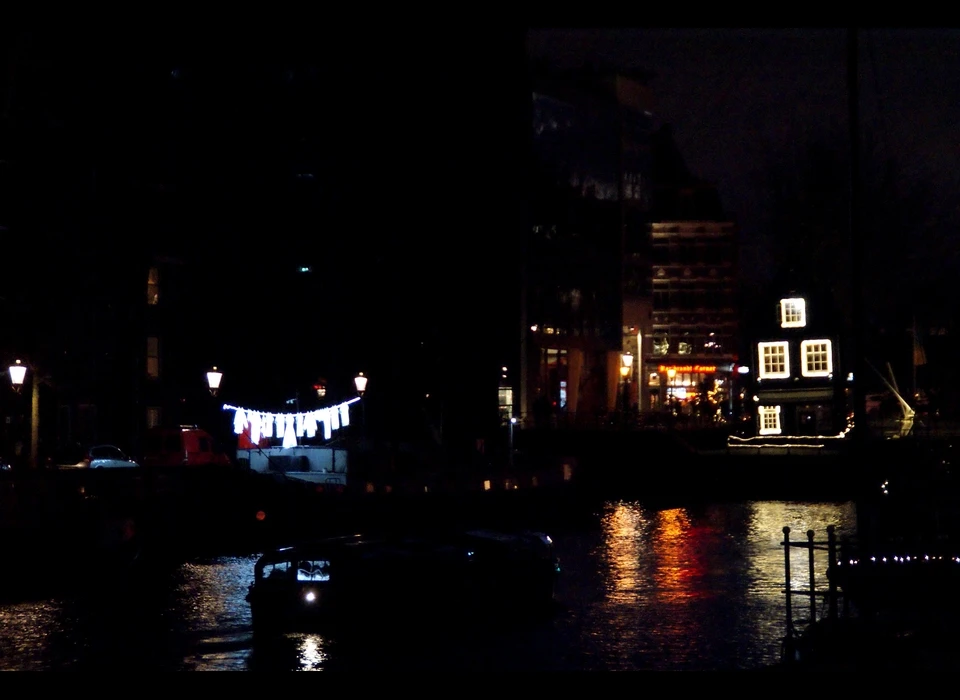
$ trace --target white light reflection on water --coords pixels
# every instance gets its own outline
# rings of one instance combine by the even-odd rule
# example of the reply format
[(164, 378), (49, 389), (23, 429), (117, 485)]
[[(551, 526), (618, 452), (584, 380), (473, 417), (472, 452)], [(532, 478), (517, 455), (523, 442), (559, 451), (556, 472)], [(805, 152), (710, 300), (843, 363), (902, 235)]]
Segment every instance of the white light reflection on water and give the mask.
[(173, 604), (178, 610), (177, 619), (184, 627), (191, 630), (209, 630), (214, 631), (250, 623), (249, 607), (245, 599), (249, 586), (253, 580), (254, 567), (257, 556), (225, 558), (188, 563), (182, 566), (178, 572)]
[(314, 634), (307, 634), (302, 640), (299, 651), (300, 666), (300, 670), (310, 671), (311, 670), (322, 670), (327, 659), (327, 655), (324, 649), (324, 641), (322, 637)]

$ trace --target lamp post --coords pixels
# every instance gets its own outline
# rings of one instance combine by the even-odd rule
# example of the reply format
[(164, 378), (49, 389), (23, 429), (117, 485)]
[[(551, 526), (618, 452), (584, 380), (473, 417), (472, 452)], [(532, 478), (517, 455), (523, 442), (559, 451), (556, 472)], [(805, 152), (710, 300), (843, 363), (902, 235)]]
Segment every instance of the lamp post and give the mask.
[(213, 366), (211, 370), (206, 373), (206, 379), (211, 396), (216, 396), (220, 387), (223, 374), (218, 370), (217, 366)]
[(509, 450), (508, 463), (511, 468), (514, 464), (514, 427), (517, 422), (517, 418), (512, 416), (511, 417), (509, 423)]
[(620, 368), (620, 372), (623, 379), (623, 410), (625, 416), (629, 409), (629, 379), (633, 362), (633, 355), (628, 352), (621, 355), (622, 364)]
[[(35, 368), (31, 368), (31, 418), (30, 422), (31, 430), (29, 464), (31, 468), (37, 467), (39, 440), (39, 393), (40, 379), (37, 374)], [(27, 366), (22, 364), (21, 360), (17, 359), (8, 369), (12, 386), (16, 392), (20, 393), (26, 376)]]
[(357, 393), (361, 399), (361, 423), (365, 428), (365, 407), (362, 399), (367, 387), (368, 378), (364, 376), (364, 372), (359, 372), (357, 376), (354, 378), (354, 382)]

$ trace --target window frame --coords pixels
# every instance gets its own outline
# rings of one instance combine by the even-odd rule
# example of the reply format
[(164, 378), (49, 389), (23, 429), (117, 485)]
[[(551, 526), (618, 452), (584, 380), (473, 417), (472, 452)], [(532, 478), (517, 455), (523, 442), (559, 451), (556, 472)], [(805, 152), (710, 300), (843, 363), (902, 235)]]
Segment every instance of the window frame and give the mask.
[[(832, 340), (827, 338), (815, 339), (803, 340), (801, 343), (801, 372), (804, 377), (828, 377), (832, 375), (833, 371), (833, 355)], [(826, 370), (809, 370), (810, 356), (809, 348), (813, 345), (826, 345)]]
[[(758, 377), (761, 379), (782, 379), (789, 378), (791, 369), (790, 364), (790, 354), (789, 341), (782, 340), (780, 341), (767, 341), (758, 343)], [(781, 372), (767, 372), (765, 358), (765, 348), (783, 347), (784, 360), (784, 370)]]
[(147, 305), (151, 306), (155, 306), (159, 304), (160, 290), (160, 273), (158, 267), (153, 266), (148, 269), (147, 286)]
[[(758, 407), (758, 434), (762, 436), (769, 435), (782, 435), (781, 408), (779, 405), (771, 406), (762, 405)], [(768, 428), (764, 427), (766, 418), (771, 415), (775, 417), (775, 428)]]
[[(806, 326), (806, 314), (805, 299), (798, 297), (796, 298), (785, 298), (780, 300), (780, 306), (781, 328), (801, 328)], [(796, 310), (799, 320), (788, 320), (788, 309)]]
[[(147, 379), (156, 380), (160, 378), (161, 371), (160, 362), (160, 338), (157, 336), (147, 336), (147, 343), (145, 365), (145, 372)], [(151, 361), (154, 361), (154, 366), (151, 366)], [(155, 368), (155, 372), (151, 370)]]

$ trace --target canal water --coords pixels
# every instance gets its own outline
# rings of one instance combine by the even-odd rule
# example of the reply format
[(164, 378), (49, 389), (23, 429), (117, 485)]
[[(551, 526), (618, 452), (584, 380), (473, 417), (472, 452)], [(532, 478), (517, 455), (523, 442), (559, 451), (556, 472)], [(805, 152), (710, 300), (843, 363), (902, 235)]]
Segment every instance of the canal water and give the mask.
[[(793, 539), (802, 539), (811, 528), (821, 540), (831, 524), (841, 539), (856, 535), (855, 504), (764, 501), (653, 509), (634, 501), (607, 501), (589, 521), (550, 530), (562, 563), (557, 612), (551, 619), (474, 627), (434, 634), (427, 629), (368, 625), (330, 635), (292, 634), (268, 644), (253, 641), (249, 609), (245, 597), (257, 555), (194, 559), (171, 569), (166, 575), (139, 587), (106, 585), (96, 596), (65, 591), (4, 602), (0, 607), (0, 670), (151, 670), (155, 671), (418, 670), (752, 670), (778, 663), (785, 627), (783, 526), (791, 527)], [(807, 551), (794, 548), (793, 586), (807, 588)], [(826, 552), (816, 566), (819, 585), (825, 585)], [(69, 572), (59, 571), (52, 562), (49, 575), (69, 580)], [(15, 567), (8, 567), (5, 576), (16, 576)]]

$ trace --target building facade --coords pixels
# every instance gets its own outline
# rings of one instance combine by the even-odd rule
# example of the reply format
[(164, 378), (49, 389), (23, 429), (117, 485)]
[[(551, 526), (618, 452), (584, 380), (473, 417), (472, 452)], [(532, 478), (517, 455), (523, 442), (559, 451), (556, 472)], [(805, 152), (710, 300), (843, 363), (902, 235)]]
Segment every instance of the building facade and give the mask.
[(646, 272), (650, 279), (652, 320), (642, 348), (642, 361), (636, 381), (639, 406), (644, 412), (709, 423), (726, 420), (733, 411), (732, 397), (734, 370), (740, 354), (740, 331), (738, 227), (722, 206), (716, 186), (692, 175), (674, 140), (671, 128), (664, 124), (653, 136), (654, 191), (649, 227)]
[(653, 308), (653, 321), (649, 344), (643, 347), (643, 405), (645, 410), (712, 419), (727, 418), (731, 410), (731, 387), (739, 352), (739, 312), (737, 300), (737, 228), (734, 222), (701, 220), (687, 221), (657, 221), (651, 224)]
[(772, 316), (768, 331), (754, 341), (750, 369), (752, 380), (753, 418), (753, 438), (762, 441), (788, 441), (793, 438), (835, 437), (845, 434), (850, 424), (852, 375), (842, 367), (839, 328), (826, 316), (818, 315), (818, 309), (827, 307), (816, 304), (813, 298), (793, 292), (771, 304)]

